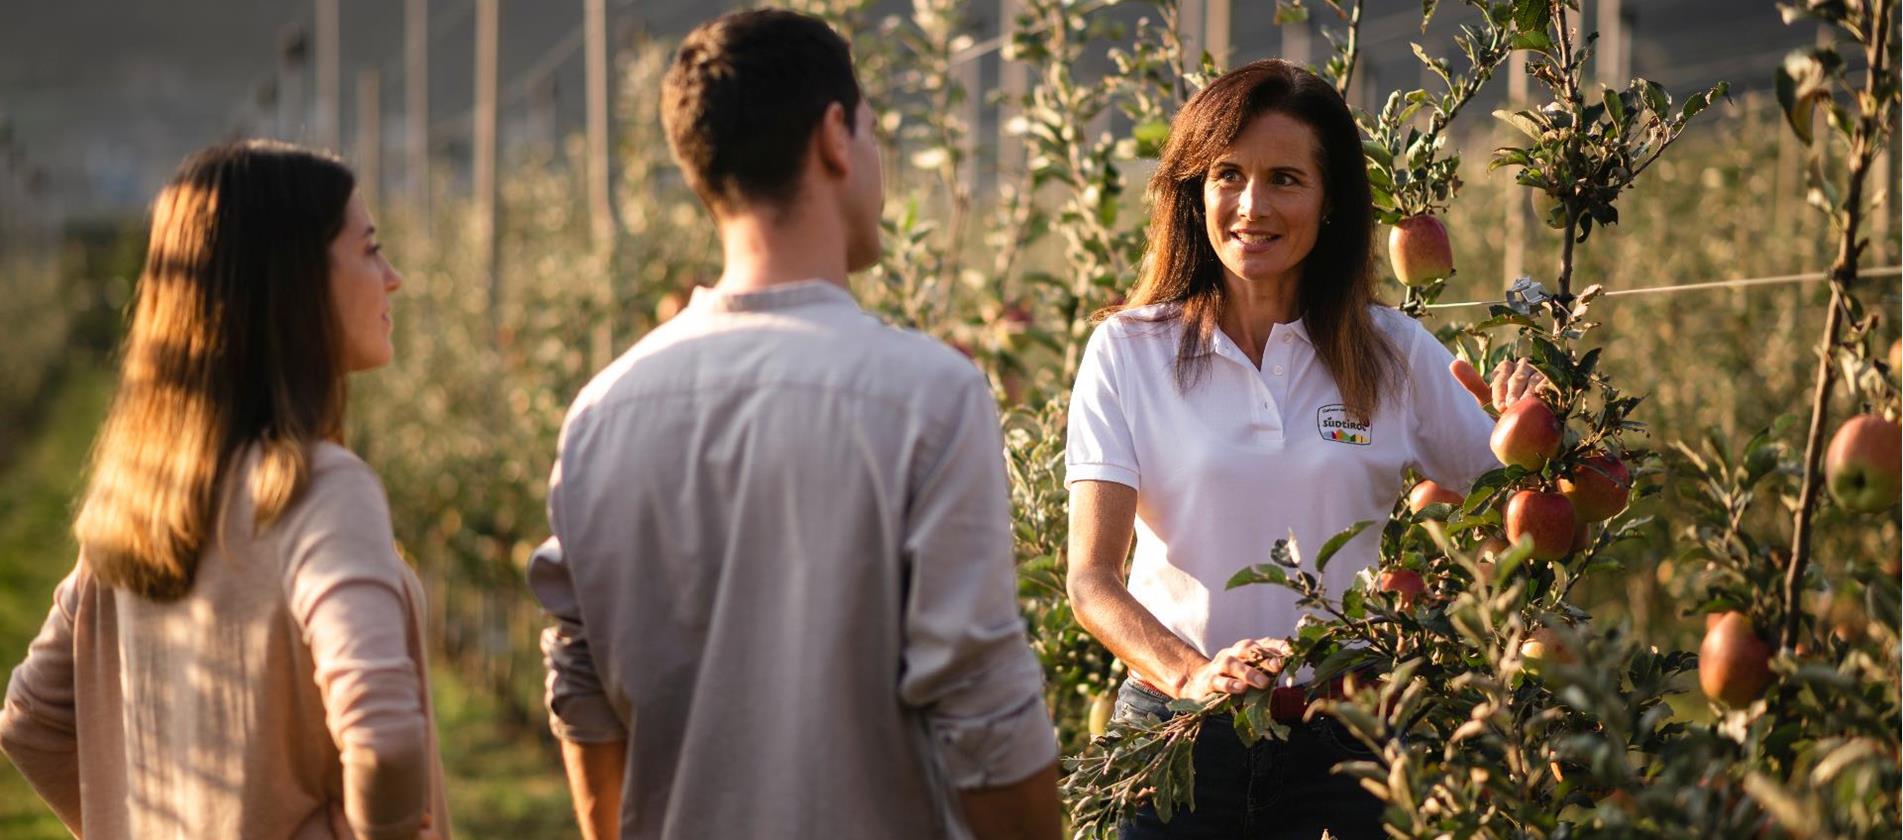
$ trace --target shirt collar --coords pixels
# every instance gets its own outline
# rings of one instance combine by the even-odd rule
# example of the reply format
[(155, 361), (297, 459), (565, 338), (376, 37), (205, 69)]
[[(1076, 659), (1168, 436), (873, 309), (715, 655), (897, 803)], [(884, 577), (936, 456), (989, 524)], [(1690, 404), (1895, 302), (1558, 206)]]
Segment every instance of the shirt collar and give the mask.
[[(1312, 347), (1313, 343), (1300, 318), (1293, 321), (1274, 325), (1269, 338), (1270, 346), (1288, 336)], [(1215, 353), (1246, 363), (1247, 357), (1221, 329), (1215, 329), (1211, 338)]]
[(720, 291), (710, 287), (696, 286), (690, 302), (690, 308), (721, 312), (758, 312), (779, 311), (814, 306), (859, 308), (857, 301), (847, 289), (827, 280), (814, 279), (787, 283), (779, 283), (759, 289), (737, 292)]

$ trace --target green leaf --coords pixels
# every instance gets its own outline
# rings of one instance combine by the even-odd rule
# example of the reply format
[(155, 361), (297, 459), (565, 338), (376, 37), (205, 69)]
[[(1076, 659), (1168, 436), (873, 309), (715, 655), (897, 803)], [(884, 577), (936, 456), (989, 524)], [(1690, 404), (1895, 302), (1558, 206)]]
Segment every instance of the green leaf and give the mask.
[(1424, 32), (1427, 28), (1433, 16), (1438, 4), (1438, 0), (1422, 0), (1422, 13), (1421, 30)]
[(1361, 520), (1334, 535), (1323, 544), (1316, 556), (1315, 560), (1316, 572), (1324, 571), (1329, 560), (1345, 545), (1372, 524), (1373, 520)]
[(1279, 565), (1271, 564), (1258, 564), (1239, 571), (1228, 580), (1225, 589), (1234, 589), (1245, 585), (1266, 584), (1286, 586), (1288, 582), (1286, 570)]
[(1537, 141), (1544, 135), (1546, 128), (1531, 112), (1523, 111), (1515, 112), (1502, 109), (1494, 111), (1493, 116), (1507, 123)]
[(1627, 115), (1619, 92), (1607, 86), (1602, 92), (1602, 100), (1606, 111), (1611, 121), (1611, 132), (1614, 137), (1622, 134), (1627, 121)]
[(1532, 51), (1549, 54), (1555, 49), (1556, 45), (1548, 34), (1542, 30), (1516, 32), (1511, 38), (1510, 45), (1511, 49)]
[(1841, 64), (1841, 58), (1832, 50), (1812, 47), (1793, 51), (1787, 55), (1777, 71), (1775, 88), (1778, 100), (1794, 133), (1806, 144), (1812, 143), (1812, 114), (1818, 104), (1829, 99), (1831, 95), (1830, 83), (1832, 74)]
[(1494, 578), (1495, 582), (1503, 582), (1509, 579), (1513, 572), (1519, 568), (1532, 554), (1534, 546), (1532, 540), (1524, 539), (1513, 545), (1506, 551), (1496, 556)]
[(1544, 32), (1551, 20), (1551, 8), (1546, 0), (1513, 0), (1513, 17), (1515, 26), (1522, 31), (1537, 31)]

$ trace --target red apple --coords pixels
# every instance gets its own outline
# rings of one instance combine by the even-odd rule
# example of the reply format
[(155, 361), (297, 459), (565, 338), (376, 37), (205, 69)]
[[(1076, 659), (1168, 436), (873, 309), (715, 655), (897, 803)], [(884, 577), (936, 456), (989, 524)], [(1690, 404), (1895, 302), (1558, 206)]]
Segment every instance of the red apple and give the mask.
[(1515, 544), (1531, 539), (1533, 557), (1549, 561), (1559, 560), (1569, 553), (1574, 542), (1576, 518), (1571, 503), (1563, 495), (1546, 491), (1524, 490), (1514, 494), (1509, 500), (1505, 512), (1505, 521), (1508, 540)]
[(1825, 471), (1830, 491), (1840, 504), (1853, 511), (1872, 512), (1881, 511), (1897, 504), (1903, 485), (1903, 430), (1895, 423), (1875, 415), (1863, 414), (1852, 418), (1841, 426), (1829, 445), (1825, 461)]
[(1403, 219), (1392, 228), (1389, 239), (1391, 262), (1397, 279), (1406, 286), (1420, 286), (1452, 276), (1454, 272), (1452, 251), (1446, 228), (1438, 218), (1428, 214), (1421, 214)]
[(1538, 471), (1551, 458), (1558, 453), (1563, 440), (1563, 425), (1546, 404), (1534, 394), (1523, 397), (1502, 413), (1495, 426), (1490, 441), (1492, 451), (1503, 464), (1520, 466), (1528, 470)]
[(1708, 697), (1731, 707), (1744, 707), (1762, 695), (1773, 677), (1768, 664), (1772, 654), (1772, 648), (1757, 636), (1755, 628), (1742, 613), (1724, 613), (1707, 632), (1699, 651), (1699, 676), (1701, 688)]
[(1562, 636), (1550, 627), (1541, 627), (1528, 636), (1520, 645), (1520, 654), (1525, 661), (1524, 666), (1525, 670), (1536, 675), (1540, 674), (1547, 663), (1568, 664), (1575, 662), (1576, 658)]
[(1587, 550), (1592, 545), (1592, 536), (1590, 530), (1590, 524), (1586, 519), (1576, 517), (1576, 522), (1570, 547), (1572, 552), (1581, 552)]
[(1377, 584), (1380, 591), (1397, 593), (1398, 603), (1402, 610), (1410, 610), (1417, 599), (1425, 590), (1425, 581), (1418, 572), (1410, 569), (1391, 569), (1382, 573)]
[(1417, 484), (1409, 494), (1409, 510), (1417, 515), (1429, 505), (1438, 503), (1451, 505), (1457, 508), (1463, 503), (1464, 499), (1460, 494), (1430, 480), (1423, 480)]
[(1628, 469), (1621, 459), (1609, 454), (1599, 453), (1581, 460), (1559, 481), (1560, 490), (1573, 504), (1577, 515), (1584, 521), (1605, 521), (1623, 510), (1627, 505), (1632, 484)]

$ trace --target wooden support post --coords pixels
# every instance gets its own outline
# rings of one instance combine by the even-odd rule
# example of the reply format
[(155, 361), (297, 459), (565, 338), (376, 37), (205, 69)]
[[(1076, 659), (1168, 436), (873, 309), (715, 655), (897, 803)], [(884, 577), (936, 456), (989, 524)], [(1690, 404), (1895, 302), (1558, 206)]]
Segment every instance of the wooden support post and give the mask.
[(375, 210), (380, 208), (382, 129), (381, 120), (381, 73), (375, 66), (359, 69), (356, 94), (356, 160), (358, 190), (366, 205)]
[(339, 0), (315, 0), (316, 96), (317, 113), (315, 117), (313, 142), (319, 147), (334, 152), (341, 148), (341, 119), (339, 44)]
[(1595, 71), (1600, 82), (1615, 89), (1623, 89), (1629, 78), (1629, 50), (1626, 23), (1623, 16), (1621, 0), (1597, 0), (1597, 28), (1599, 36), (1596, 45)]
[[(1506, 180), (1504, 184), (1504, 216), (1502, 262), (1502, 288), (1511, 286), (1515, 279), (1525, 273), (1526, 218), (1528, 214), (1528, 189)], [(1524, 52), (1515, 50), (1509, 55), (1505, 72), (1508, 82), (1508, 109), (1513, 110), (1524, 108), (1528, 98), (1528, 77)]]
[(591, 217), (591, 227), (598, 247), (608, 247), (612, 242), (615, 224), (612, 200), (612, 176), (610, 163), (609, 108), (610, 97), (609, 84), (610, 60), (608, 48), (605, 0), (584, 0), (585, 36), (585, 82), (588, 197)]
[(303, 28), (294, 25), (286, 28), (280, 37), (278, 70), (276, 88), (276, 138), (288, 141), (304, 141), (308, 124), (308, 116), (304, 94), (309, 57), (309, 43)]
[(1205, 47), (1211, 54), (1217, 67), (1224, 70), (1229, 69), (1232, 49), (1232, 0), (1204, 0), (1205, 10), (1204, 41)]
[[(610, 164), (609, 87), (610, 56), (608, 46), (605, 0), (584, 0), (585, 103), (586, 175), (592, 237), (598, 258), (611, 267), (605, 274), (611, 287), (597, 290), (605, 300), (604, 313), (612, 312), (615, 297), (612, 285), (616, 225), (612, 200), (612, 172)], [(605, 314), (595, 322), (592, 338), (592, 354), (595, 368), (605, 367), (612, 359), (615, 347), (612, 315)]]
[[(1020, 174), (1025, 164), (1024, 139), (1010, 134), (1010, 125), (1022, 112), (1019, 102), (1029, 91), (1030, 69), (1025, 63), (1005, 58), (1006, 48), (998, 50), (1000, 102), (997, 115), (996, 170), (1000, 184), (1006, 183), (1013, 176)], [(999, 33), (1007, 45), (1018, 27), (1017, 19), (1022, 10), (1019, 0), (998, 0)]]
[(1177, 34), (1181, 42), (1183, 53), (1183, 63), (1186, 68), (1193, 68), (1199, 65), (1201, 53), (1207, 49), (1204, 30), (1205, 18), (1205, 9), (1204, 0), (1179, 0), (1177, 7)]
[(1291, 22), (1280, 26), (1281, 40), (1281, 58), (1300, 66), (1311, 66), (1312, 39), (1308, 22)]
[(497, 92), (498, 78), (499, 0), (476, 0), (475, 93), (472, 175), (481, 271), (487, 282), (493, 331), (499, 341), (503, 290), (499, 266), (499, 210), (497, 181), (498, 127)]
[(421, 225), (427, 230), (429, 214), (429, 172), (428, 21), (427, 0), (405, 0), (405, 93), (406, 145), (405, 184), (409, 202)]

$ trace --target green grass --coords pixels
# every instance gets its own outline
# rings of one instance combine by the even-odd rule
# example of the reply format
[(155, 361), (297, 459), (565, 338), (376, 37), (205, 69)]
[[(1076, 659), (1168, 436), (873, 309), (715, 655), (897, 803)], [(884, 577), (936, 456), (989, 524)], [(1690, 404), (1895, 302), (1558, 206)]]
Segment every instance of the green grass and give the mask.
[[(87, 451), (103, 417), (112, 384), (109, 371), (75, 364), (51, 394), (31, 438), (14, 452), (14, 461), (0, 468), (0, 672), (17, 664), (43, 621), (54, 587), (73, 565), (75, 553), (68, 526)], [(543, 730), (507, 723), (491, 698), (469, 689), (444, 669), (435, 670), (432, 679), (452, 817), (457, 837), (572, 837), (575, 833), (559, 759)], [(9, 840), (57, 840), (70, 836), (11, 765), (0, 757), (0, 836)]]
[[(9, 669), (19, 661), (46, 616), (53, 589), (71, 568), (76, 554), (69, 530), (71, 504), (76, 495), (86, 454), (105, 410), (110, 391), (110, 374), (96, 368), (74, 365), (48, 397), (49, 402), (39, 420), (37, 437), (14, 452), (15, 460), (0, 472), (0, 668)], [(71, 837), (8, 761), (0, 760), (0, 835), (13, 840), (48, 840)]]

